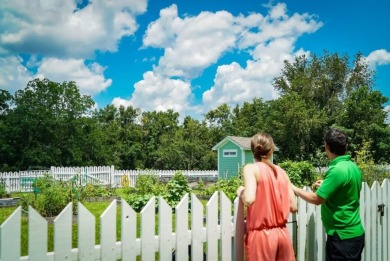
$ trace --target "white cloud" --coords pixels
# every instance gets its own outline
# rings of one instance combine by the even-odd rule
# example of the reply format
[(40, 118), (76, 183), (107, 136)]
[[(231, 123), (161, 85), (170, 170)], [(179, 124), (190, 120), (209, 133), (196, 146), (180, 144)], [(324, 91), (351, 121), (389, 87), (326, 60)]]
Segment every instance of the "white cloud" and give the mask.
[[(154, 68), (152, 75), (159, 75), (160, 82), (164, 78), (169, 82), (171, 77), (177, 77), (187, 82), (198, 76), (209, 66), (216, 63), (228, 51), (248, 52), (252, 57), (243, 68), (236, 62), (218, 67), (213, 86), (203, 94), (203, 113), (223, 103), (231, 105), (240, 104), (255, 97), (260, 97), (267, 100), (276, 98), (278, 94), (274, 90), (271, 84), (274, 77), (278, 75), (282, 69), (284, 60), (292, 60), (295, 55), (308, 54), (303, 50), (295, 51), (295, 42), (302, 34), (315, 32), (322, 26), (321, 22), (316, 21), (314, 17), (308, 14), (296, 14), (288, 15), (286, 4), (278, 4), (270, 8), (269, 13), (265, 16), (257, 13), (253, 13), (246, 16), (241, 14), (234, 16), (227, 11), (211, 12), (202, 12), (195, 16), (178, 17), (178, 6), (173, 5), (160, 11), (160, 17), (149, 25), (143, 40), (144, 47), (164, 48), (164, 54)], [(140, 82), (144, 88), (149, 88), (144, 75), (144, 80)], [(165, 96), (170, 93), (170, 87), (165, 85)], [(188, 111), (191, 109), (183, 107), (181, 111)], [(148, 91), (142, 91), (144, 96), (148, 95)], [(136, 98), (137, 89), (132, 99)], [(197, 106), (194, 110), (201, 112)], [(150, 94), (154, 100), (154, 94)], [(191, 97), (189, 94), (184, 97)]]
[(279, 75), (284, 65), (284, 60), (292, 60), (295, 56), (309, 53), (301, 49), (295, 51), (295, 41), (304, 33), (310, 33), (315, 31), (323, 25), (313, 20), (311, 16), (295, 14), (288, 16), (285, 4), (278, 4), (270, 10), (268, 15), (261, 19), (261, 23), (258, 28), (257, 32), (248, 32), (243, 35), (240, 47), (252, 47), (254, 49), (249, 51), (252, 56), (252, 60), (248, 60), (244, 69), (237, 63), (220, 66), (217, 71), (214, 81), (214, 85), (208, 90), (203, 93), (203, 105), (205, 112), (225, 102), (231, 106), (251, 100), (255, 97), (262, 98), (266, 100), (274, 99), (278, 97), (278, 93), (274, 90), (272, 83), (273, 79)]
[(112, 103), (116, 106), (122, 105), (126, 106), (130, 105), (136, 108), (140, 108), (144, 111), (166, 111), (169, 109), (181, 113), (187, 108), (189, 107), (189, 100), (191, 93), (190, 84), (181, 80), (165, 78), (151, 71), (144, 73), (144, 79), (135, 84), (135, 89), (130, 100), (126, 100), (119, 98), (115, 98)]
[[(95, 62), (88, 66), (80, 59), (68, 59), (64, 60), (53, 58), (47, 58), (38, 62), (33, 55), (30, 60), (26, 61), (27, 67), (23, 65), (23, 59), (18, 56), (9, 56), (7, 57), (0, 57), (0, 88), (8, 91), (12, 93), (20, 89), (24, 89), (29, 81), (38, 78), (47, 78), (52, 81), (61, 83), (65, 81), (75, 81), (82, 94), (94, 95), (103, 91), (111, 85), (112, 81), (111, 79), (106, 79), (103, 74), (105, 68)], [(35, 74), (30, 71), (31, 67), (36, 69), (37, 73)]]
[(22, 63), (22, 58), (18, 56), (10, 56), (6, 57), (0, 57), (0, 88), (8, 91), (13, 94), (16, 90), (23, 89), (27, 86), (28, 81), (33, 80), (33, 75), (28, 70)]
[(375, 67), (379, 65), (385, 65), (390, 64), (390, 52), (384, 49), (379, 49), (381, 50), (376, 50), (370, 53), (366, 58), (367, 61), (370, 66)]
[(57, 57), (63, 57), (84, 58), (93, 55), (96, 50), (105, 51), (116, 51), (118, 42), (122, 37), (132, 35), (138, 27), (135, 17), (146, 11), (147, 0), (124, 0), (110, 1), (100, 0), (92, 1), (82, 9), (77, 8), (75, 1), (71, 0), (53, 0), (49, 1), (41, 0), (30, 1), (20, 0), (3, 0), (1, 4), (0, 17), (4, 17), (0, 21), (0, 54), (23, 53), (46, 55)]
[(387, 114), (385, 121), (387, 124), (390, 124), (390, 105), (387, 105), (384, 109), (384, 110)]
[(72, 59), (62, 60), (54, 58), (49, 58), (43, 60), (40, 65), (36, 77), (41, 78), (45, 77), (52, 81), (58, 82), (69, 81), (75, 81), (80, 90), (80, 93), (84, 94), (93, 95), (101, 92), (107, 88), (111, 85), (112, 81), (111, 79), (105, 79), (103, 73), (105, 68), (97, 63), (93, 63), (89, 66), (85, 65), (84, 61), (80, 59)]
[[(238, 34), (244, 26), (236, 23), (234, 16), (225, 11), (220, 11), (215, 13), (207, 12), (201, 12), (198, 16), (179, 18), (176, 4), (169, 7), (160, 11), (160, 18), (149, 25), (143, 40), (144, 47), (164, 48), (164, 55), (160, 58), (158, 66), (154, 69), (161, 75), (182, 77), (187, 79), (191, 79), (197, 76), (206, 68), (212, 64), (217, 62), (224, 52), (231, 50), (235, 47)], [(240, 16), (239, 19), (242, 24), (246, 23), (246, 17)], [(248, 20), (254, 20), (252, 16)]]

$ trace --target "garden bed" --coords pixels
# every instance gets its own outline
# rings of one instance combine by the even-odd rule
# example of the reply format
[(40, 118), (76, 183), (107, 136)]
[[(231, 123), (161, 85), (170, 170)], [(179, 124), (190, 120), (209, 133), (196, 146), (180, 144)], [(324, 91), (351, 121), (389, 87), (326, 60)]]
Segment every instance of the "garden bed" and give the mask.
[(19, 204), (20, 198), (0, 198), (0, 208), (3, 207), (10, 207), (15, 206)]
[(86, 200), (88, 202), (109, 202), (115, 200), (113, 199), (117, 199), (119, 202), (121, 199), (121, 197), (113, 196), (109, 196), (105, 197), (87, 197)]

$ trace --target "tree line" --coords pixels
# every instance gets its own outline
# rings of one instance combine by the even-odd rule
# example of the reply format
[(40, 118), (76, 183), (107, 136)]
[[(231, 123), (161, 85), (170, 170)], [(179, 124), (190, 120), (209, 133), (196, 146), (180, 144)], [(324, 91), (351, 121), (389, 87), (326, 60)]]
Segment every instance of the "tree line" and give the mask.
[(375, 163), (386, 163), (390, 155), (390, 129), (386, 120), (387, 114), (383, 109), (389, 99), (375, 88), (375, 72), (371, 70), (362, 55), (358, 54), (351, 58), (347, 54), (329, 53), (325, 51), (322, 55), (299, 56), (292, 62), (286, 61), (280, 75), (274, 79), (273, 86), (280, 94), (279, 98), (267, 101), (257, 98), (232, 107), (226, 104), (221, 105), (203, 115), (203, 119), (197, 119), (187, 116), (180, 122), (180, 114), (172, 110), (164, 111), (142, 111), (138, 108), (109, 105), (103, 108), (96, 109), (92, 97), (85, 95), (81, 95), (75, 81), (59, 83), (44, 79), (31, 80), (24, 89), (16, 91), (13, 95), (5, 90), (0, 90), (0, 171), (24, 170), (36, 166), (71, 166), (114, 165), (120, 169), (217, 169), (217, 154), (210, 149), (228, 135), (250, 137), (261, 130), (272, 134), (279, 149), (275, 156), (277, 161), (291, 160), (296, 161), (310, 160), (314, 165), (321, 166), (326, 164), (326, 157), (323, 151), (323, 134), (330, 127), (341, 128), (349, 134), (350, 138), (349, 150), (353, 157), (364, 146), (368, 146)]

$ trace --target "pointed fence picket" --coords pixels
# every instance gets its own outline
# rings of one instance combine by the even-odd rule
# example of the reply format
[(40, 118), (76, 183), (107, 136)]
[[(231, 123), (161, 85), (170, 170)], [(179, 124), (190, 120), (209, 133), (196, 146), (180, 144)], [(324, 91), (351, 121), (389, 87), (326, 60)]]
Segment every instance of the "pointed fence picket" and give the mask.
[[(100, 245), (96, 245), (95, 238), (95, 231), (96, 219), (80, 202), (78, 206), (78, 247), (72, 249), (72, 203), (69, 203), (54, 221), (54, 248), (52, 252), (48, 252), (48, 222), (30, 206), (28, 210), (28, 256), (21, 256), (21, 207), (17, 208), (0, 227), (0, 260), (4, 261), (13, 260), (37, 260), (41, 261), (64, 260), (125, 260), (135, 261), (139, 256), (143, 260), (156, 260), (156, 256), (161, 260), (170, 260), (174, 254), (176, 260), (187, 260), (190, 254), (192, 260), (204, 260), (204, 256), (209, 260), (244, 260), (244, 241), (245, 227), (244, 206), (240, 200), (235, 200), (232, 215), (232, 204), (223, 192), (216, 192), (206, 204), (205, 212), (202, 204), (194, 194), (184, 196), (175, 208), (175, 222), (173, 231), (173, 218), (172, 209), (162, 197), (158, 198), (158, 230), (155, 234), (156, 213), (156, 197), (151, 198), (140, 214), (140, 224), (141, 232), (137, 239), (137, 214), (123, 199), (120, 204), (121, 218), (121, 233), (120, 242), (116, 242), (116, 233), (117, 201), (113, 200), (100, 217)], [(389, 212), (388, 208), (390, 204), (389, 181), (385, 179), (381, 185), (376, 182), (370, 187), (363, 183), (361, 194), (361, 216), (366, 233), (366, 246), (363, 253), (362, 260), (389, 260), (390, 245), (389, 240)], [(300, 261), (307, 260), (321, 261), (325, 260), (325, 249), (326, 235), (321, 222), (320, 207), (309, 204), (298, 198), (298, 214), (290, 216), (288, 226), (296, 254), (296, 259)], [(383, 203), (384, 209), (380, 207)]]

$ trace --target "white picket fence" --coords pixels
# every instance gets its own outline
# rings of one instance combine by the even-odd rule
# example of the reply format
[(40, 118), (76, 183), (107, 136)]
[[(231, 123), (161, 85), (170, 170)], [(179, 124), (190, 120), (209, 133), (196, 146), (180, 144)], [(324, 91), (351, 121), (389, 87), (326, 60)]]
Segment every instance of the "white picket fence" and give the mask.
[[(54, 221), (54, 251), (47, 252), (48, 230), (48, 222), (30, 207), (28, 213), (28, 256), (21, 257), (21, 221), (22, 211), (20, 207), (0, 226), (0, 260), (4, 261), (13, 260), (122, 260), (136, 260), (138, 255), (143, 260), (157, 260), (156, 253), (158, 253), (158, 260), (171, 260), (174, 249), (176, 260), (188, 260), (188, 255), (191, 255), (191, 260), (203, 260), (203, 252), (208, 260), (244, 260), (244, 236), (245, 232), (244, 207), (241, 201), (236, 199), (232, 210), (232, 204), (225, 194), (216, 192), (210, 199), (206, 205), (205, 220), (203, 206), (194, 194), (191, 195), (191, 212), (189, 212), (189, 196), (185, 195), (175, 209), (175, 218), (174, 231), (172, 225), (172, 208), (160, 197), (156, 223), (156, 199), (152, 198), (140, 213), (140, 225), (137, 224), (137, 213), (122, 199), (120, 207), (121, 223), (121, 240), (116, 242), (116, 222), (117, 200), (113, 201), (100, 217), (100, 244), (96, 246), (95, 237), (96, 218), (81, 204), (78, 205), (78, 247), (72, 249), (72, 204), (70, 203)], [(390, 203), (389, 186), (389, 181), (385, 180), (380, 186), (376, 181), (370, 189), (365, 183), (361, 192), (361, 216), (365, 230), (366, 243), (362, 259), (366, 261), (377, 260), (390, 260), (389, 221), (390, 214), (388, 208)], [(298, 198), (298, 214), (290, 216), (288, 226), (298, 261), (310, 260), (317, 261), (325, 261), (325, 244), (326, 238), (320, 217), (320, 207), (309, 204)], [(378, 212), (378, 206), (385, 205), (383, 213)], [(140, 237), (137, 239), (137, 226), (140, 227)], [(158, 230), (155, 234), (155, 225), (158, 225)], [(190, 254), (188, 246), (191, 246)]]
[(151, 175), (155, 175), (161, 178), (172, 177), (176, 172), (181, 171), (186, 177), (193, 178), (209, 179), (211, 178), (216, 179), (218, 176), (218, 170), (115, 170), (114, 166), (95, 166), (93, 167), (53, 167), (49, 170), (31, 171), (7, 172), (0, 173), (0, 182), (4, 182), (7, 192), (28, 192), (33, 190), (32, 185), (35, 179), (43, 176), (46, 174), (50, 174), (54, 179), (58, 180), (67, 181), (73, 179), (83, 184), (91, 183), (96, 184), (114, 187), (121, 187), (123, 176), (127, 176), (129, 183), (131, 187), (135, 186), (135, 182), (139, 175), (146, 174)]

